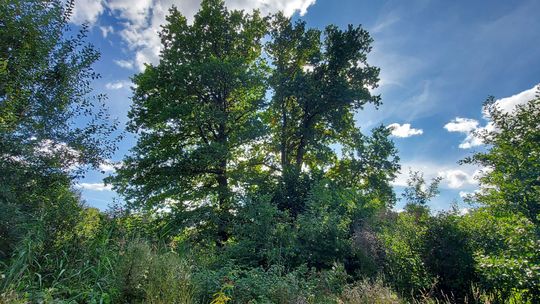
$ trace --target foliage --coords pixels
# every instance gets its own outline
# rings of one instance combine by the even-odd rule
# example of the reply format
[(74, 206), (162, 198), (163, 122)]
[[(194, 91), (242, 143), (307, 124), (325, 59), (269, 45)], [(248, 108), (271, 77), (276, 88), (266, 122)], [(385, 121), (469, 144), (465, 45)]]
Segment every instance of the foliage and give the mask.
[(266, 270), (259, 268), (253, 268), (244, 270), (236, 267), (222, 267), (217, 270), (200, 271), (195, 274), (194, 279), (199, 281), (200, 290), (205, 292), (200, 299), (215, 299), (215, 295), (212, 291), (217, 290), (217, 295), (223, 297), (224, 294), (231, 299), (231, 303), (296, 303), (300, 302), (315, 303), (335, 303), (335, 295), (340, 292), (347, 279), (343, 266), (336, 265), (330, 270), (321, 272), (311, 271), (304, 266), (287, 272), (283, 267), (275, 265)]
[[(19, 244), (12, 259), (5, 269), (2, 269), (3, 278), (0, 282), (0, 292), (8, 294), (18, 294), (28, 302), (52, 301), (57, 300), (90, 302), (110, 300), (115, 291), (110, 288), (113, 276), (113, 268), (115, 257), (114, 248), (109, 237), (107, 225), (100, 224), (100, 228), (93, 231), (92, 235), (82, 235), (73, 227), (57, 227), (54, 234), (50, 232), (51, 220), (45, 221), (39, 226), (35, 225)], [(83, 223), (95, 222), (95, 218), (88, 218), (84, 209), (79, 209), (79, 216), (73, 222), (83, 229), (88, 231)]]
[[(91, 45), (86, 43), (86, 26), (72, 38), (67, 23), (73, 7), (73, 2), (55, 1), (7, 0), (0, 7), (0, 63), (0, 208), (3, 215), (8, 220), (0, 222), (2, 250), (0, 257), (5, 258), (11, 254), (17, 242), (21, 240), (36, 219), (40, 219), (48, 225), (47, 237), (57, 231), (64, 231), (74, 218), (67, 213), (74, 210), (73, 194), (70, 190), (71, 178), (83, 172), (86, 165), (97, 167), (114, 149), (114, 144), (106, 137), (114, 131), (116, 125), (110, 122), (103, 102), (104, 96), (91, 96), (91, 81), (100, 77), (92, 68), (92, 64), (99, 58), (99, 54)], [(52, 219), (63, 217), (67, 220), (56, 222)], [(76, 118), (83, 123), (74, 124)], [(66, 208), (61, 207), (62, 202), (66, 204)]]
[(482, 208), (466, 216), (462, 224), (470, 234), (469, 239), (475, 251), (476, 268), (485, 289), (500, 292), (502, 297), (508, 297), (517, 292), (524, 293), (524, 298), (531, 297), (537, 300), (539, 293), (538, 289), (540, 277), (540, 254), (539, 247), (540, 241), (537, 228), (526, 218), (517, 214), (508, 213), (503, 215), (494, 213), (489, 209)]
[(438, 177), (434, 178), (428, 186), (424, 178), (422, 173), (417, 171), (415, 172), (411, 171), (409, 174), (409, 178), (407, 181), (407, 188), (404, 189), (403, 197), (407, 203), (406, 208), (414, 208), (414, 206), (425, 207), (430, 200), (435, 197), (439, 194), (439, 185), (442, 178)]
[(314, 187), (307, 198), (306, 207), (307, 210), (299, 216), (297, 220), (298, 232), (298, 239), (299, 260), (311, 266), (319, 268), (330, 268), (335, 262), (344, 261), (351, 252), (351, 234), (354, 214), (358, 212), (359, 206), (359, 197), (354, 192), (343, 190), (328, 182), (322, 181)]
[[(49, 171), (68, 168), (77, 164), (87, 164), (98, 165), (102, 159), (110, 153), (113, 146), (105, 138), (115, 127), (108, 123), (108, 117), (103, 102), (104, 96), (91, 97), (90, 81), (100, 77), (92, 68), (92, 64), (99, 58), (99, 53), (90, 45), (85, 42), (86, 26), (74, 37), (68, 37), (69, 29), (67, 25), (73, 6), (72, 1), (65, 6), (62, 1), (33, 1), (9, 0), (0, 7), (0, 14), (3, 25), (0, 29), (0, 56), (5, 73), (0, 73), (0, 128), (2, 169), (13, 174), (17, 173), (21, 174), (29, 168)], [(84, 126), (74, 126), (74, 117), (81, 118), (89, 122)], [(17, 166), (18, 170), (8, 166)], [(7, 179), (1, 184), (6, 185)]]
[(508, 211), (521, 213), (537, 226), (540, 221), (540, 173), (540, 165), (538, 161), (540, 153), (540, 94), (531, 100), (516, 107), (512, 112), (501, 110), (492, 97), (487, 100), (484, 108), (491, 121), (490, 127), (479, 131), (475, 134), (486, 144), (490, 146), (489, 151), (476, 153), (471, 157), (465, 159), (463, 163), (471, 163), (478, 164), (485, 168), (484, 174), (479, 181), (485, 188), (474, 198), (479, 202), (491, 207), (504, 213)]
[(429, 214), (425, 213), (419, 214), (412, 214), (408, 212), (403, 212), (395, 215), (395, 222), (390, 224), (382, 230), (381, 237), (386, 251), (385, 272), (385, 276), (400, 293), (406, 296), (412, 295), (417, 295), (423, 291), (428, 291), (435, 285), (437, 281), (436, 277), (431, 274), (423, 258), (423, 253), (426, 247), (425, 241), (428, 231)]
[(303, 210), (303, 201), (307, 192), (301, 190), (301, 174), (303, 170), (316, 171), (333, 164), (337, 157), (336, 153), (329, 146), (333, 144), (355, 147), (358, 142), (359, 131), (354, 124), (354, 112), (369, 103), (379, 105), (380, 97), (371, 95), (368, 87), (376, 87), (379, 70), (367, 64), (367, 55), (370, 51), (372, 39), (364, 29), (350, 25), (345, 31), (329, 25), (324, 31), (316, 29), (307, 29), (304, 21), (294, 22), (280, 14), (273, 19), (271, 31), (271, 39), (266, 48), (272, 63), (273, 70), (269, 81), (273, 94), (266, 116), (272, 137), (269, 148), (272, 155), (277, 157), (273, 161), (281, 171), (280, 190), (274, 199), (281, 209), (288, 209), (294, 216)]
[(456, 212), (445, 212), (431, 217), (425, 237), (425, 251), (423, 254), (423, 259), (428, 270), (437, 280), (435, 291), (440, 297), (445, 297), (455, 302), (462, 302), (467, 298), (471, 298), (471, 286), (478, 283), (478, 276), (475, 270), (476, 265), (472, 248), (469, 243), (469, 231), (462, 227), (463, 218)]
[(484, 174), (480, 179), (481, 189), (473, 199), (485, 206), (469, 216), (464, 223), (471, 232), (471, 240), (475, 252), (476, 268), (486, 289), (496, 291), (502, 299), (516, 297), (536, 301), (540, 300), (539, 280), (540, 266), (539, 252), (540, 236), (539, 218), (540, 194), (538, 154), (540, 155), (540, 135), (539, 130), (540, 99), (539, 95), (524, 104), (517, 105), (513, 111), (503, 111), (491, 97), (483, 107), (492, 121), (490, 127), (475, 134), (490, 146), (486, 152), (480, 152), (464, 160), (465, 163), (475, 163), (485, 167)]
[(194, 303), (194, 286), (191, 281), (191, 270), (187, 260), (181, 258), (176, 252), (157, 252), (144, 242), (135, 240), (127, 244), (126, 248), (121, 249), (119, 262), (117, 270), (117, 283), (120, 294), (117, 300), (128, 303)]
[(274, 205), (270, 202), (270, 198), (267, 196), (247, 200), (244, 206), (240, 209), (235, 221), (235, 225), (233, 231), (234, 239), (231, 243), (227, 244), (226, 251), (227, 260), (232, 261), (239, 265), (254, 267), (262, 266), (291, 264), (296, 258), (298, 251), (296, 248), (297, 236), (297, 232), (294, 227), (290, 224), (290, 218), (287, 213), (281, 211)]
[(155, 66), (147, 66), (145, 71), (134, 77), (135, 88), (128, 129), (140, 135), (136, 146), (125, 160), (114, 181), (116, 189), (125, 196), (132, 207), (145, 209), (162, 208), (172, 208), (175, 212), (194, 213), (193, 217), (187, 218), (184, 226), (199, 225), (216, 230), (221, 243), (226, 241), (230, 232), (230, 212), (234, 209), (232, 198), (232, 189), (242, 183), (245, 172), (261, 164), (253, 164), (251, 159), (243, 161), (244, 152), (262, 135), (260, 131), (264, 129), (257, 117), (265, 92), (264, 82), (265, 70), (263, 62), (259, 58), (261, 47), (260, 41), (265, 33), (265, 20), (256, 12), (250, 15), (240, 11), (228, 11), (222, 0), (204, 0), (191, 25), (176, 7), (171, 10), (161, 36), (163, 47), (159, 64)]

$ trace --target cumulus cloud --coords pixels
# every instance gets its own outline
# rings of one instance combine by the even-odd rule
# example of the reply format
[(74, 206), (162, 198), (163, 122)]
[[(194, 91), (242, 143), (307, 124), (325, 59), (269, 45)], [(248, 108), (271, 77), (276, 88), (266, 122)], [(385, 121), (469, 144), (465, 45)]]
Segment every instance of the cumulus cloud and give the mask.
[(476, 167), (471, 165), (464, 165), (457, 167), (453, 164), (444, 164), (429, 162), (416, 162), (403, 162), (401, 171), (392, 183), (393, 186), (406, 187), (409, 176), (409, 171), (419, 171), (423, 173), (426, 180), (427, 181), (437, 177), (442, 177), (441, 186), (442, 188), (453, 189), (470, 189), (476, 187), (478, 184), (477, 179), (483, 172)]
[(477, 129), (479, 123), (477, 120), (473, 119), (457, 117), (455, 119), (445, 125), (444, 128), (450, 132), (458, 132), (467, 133)]
[[(521, 92), (512, 96), (500, 99), (495, 102), (493, 106), (497, 107), (500, 110), (505, 113), (513, 112), (518, 105), (523, 104), (535, 98), (535, 96), (540, 84), (530, 89)], [(490, 119), (486, 108), (483, 112), (485, 118)]]
[(476, 185), (477, 183), (474, 177), (474, 173), (471, 174), (459, 169), (452, 169), (448, 170), (439, 171), (438, 175), (443, 178), (446, 182), (447, 186), (452, 189), (459, 189), (465, 186)]
[[(165, 24), (165, 18), (170, 7), (174, 5), (191, 21), (200, 6), (201, 0), (141, 0), (137, 1), (127, 0), (110, 0), (105, 3), (101, 0), (77, 0), (72, 22), (79, 24), (86, 21), (93, 24), (103, 12), (105, 7), (117, 18), (123, 21), (123, 27), (118, 32), (130, 50), (134, 52), (134, 66), (143, 71), (146, 63), (155, 64), (158, 60), (161, 44), (158, 34), (161, 25)], [(242, 9), (248, 11), (258, 9), (264, 14), (274, 13), (281, 11), (289, 17), (298, 11), (303, 16), (309, 7), (314, 4), (316, 0), (226, 0), (226, 5), (231, 9)]]
[(112, 191), (112, 187), (110, 185), (106, 185), (102, 183), (80, 183), (75, 185), (75, 187), (79, 189), (95, 191)]
[[(478, 146), (483, 145), (483, 140), (476, 135), (485, 131), (490, 132), (495, 130), (495, 125), (490, 121), (488, 108), (484, 107), (482, 110), (483, 117), (487, 122), (485, 126), (480, 126), (480, 123), (474, 119), (457, 117), (445, 125), (444, 126), (445, 129), (450, 132), (455, 132), (464, 133), (466, 136), (464, 140), (460, 143), (459, 148), (466, 149)], [(526, 103), (534, 98), (538, 88), (538, 86), (534, 86), (534, 87), (509, 97), (496, 100), (491, 106), (496, 107), (504, 113), (512, 113), (518, 105)]]
[(470, 208), (466, 208), (466, 207), (464, 208), (460, 208), (459, 210), (459, 214), (462, 216), (466, 215), (471, 212)]
[(128, 88), (131, 84), (131, 82), (127, 81), (117, 81), (115, 82), (110, 82), (105, 84), (105, 87), (110, 90), (118, 90), (124, 88)]
[(419, 135), (423, 134), (423, 130), (419, 129), (411, 128), (411, 125), (407, 123), (407, 124), (400, 125), (399, 123), (393, 123), (388, 126), (388, 128), (392, 130), (391, 134), (396, 137), (405, 138), (410, 137), (415, 135)]
[(72, 17), (70, 21), (76, 24), (88, 23), (92, 26), (96, 22), (98, 18), (103, 12), (105, 8), (104, 4), (102, 0), (76, 0), (74, 8)]
[(459, 195), (462, 198), (466, 198), (472, 195), (473, 193), (465, 191), (461, 191), (460, 190)]
[(457, 132), (466, 134), (466, 138), (460, 143), (459, 147), (463, 149), (467, 149), (473, 147), (478, 146), (483, 144), (482, 139), (475, 135), (475, 131), (479, 130), (479, 122), (475, 119), (456, 117), (455, 119), (443, 126), (448, 132)]

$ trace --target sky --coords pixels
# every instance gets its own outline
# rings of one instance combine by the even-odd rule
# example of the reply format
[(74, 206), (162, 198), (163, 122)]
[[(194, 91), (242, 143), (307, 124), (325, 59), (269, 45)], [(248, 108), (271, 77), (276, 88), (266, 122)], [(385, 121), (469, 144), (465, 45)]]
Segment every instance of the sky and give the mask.
[[(476, 0), (470, 1), (414, 0), (225, 0), (230, 9), (259, 9), (264, 13), (283, 11), (286, 15), (305, 20), (310, 27), (323, 28), (331, 23), (344, 28), (347, 24), (361, 25), (370, 32), (375, 41), (367, 62), (381, 69), (379, 86), (374, 92), (381, 95), (383, 104), (377, 109), (370, 106), (356, 114), (357, 125), (366, 133), (372, 128), (382, 124), (393, 129), (393, 139), (399, 151), (402, 169), (394, 184), (398, 196), (406, 184), (409, 170), (422, 171), (428, 180), (438, 176), (443, 178), (440, 187), (441, 193), (431, 201), (431, 209), (437, 211), (449, 209), (455, 201), (464, 210), (468, 207), (461, 197), (476, 190), (480, 168), (459, 165), (458, 161), (486, 147), (471, 133), (481, 128), (490, 128), (489, 118), (483, 112), (482, 105), (488, 96), (495, 96), (498, 107), (511, 112), (515, 105), (532, 99), (540, 80), (540, 0)], [(93, 84), (95, 93), (107, 93), (110, 112), (124, 129), (131, 102), (130, 77), (144, 69), (146, 63), (155, 64), (159, 59), (160, 42), (157, 33), (170, 7), (175, 4), (190, 21), (198, 9), (200, 0), (76, 0), (72, 21), (74, 29), (86, 21), (90, 26), (89, 41), (101, 51), (101, 57), (94, 67), (103, 77)], [(120, 161), (135, 143), (135, 138), (128, 133), (118, 144), (118, 150), (108, 164), (102, 166), (101, 171), (93, 170), (76, 183), (88, 205), (104, 209), (115, 200), (122, 201), (101, 179), (114, 172), (114, 164)], [(396, 204), (395, 210), (401, 209), (404, 202)]]

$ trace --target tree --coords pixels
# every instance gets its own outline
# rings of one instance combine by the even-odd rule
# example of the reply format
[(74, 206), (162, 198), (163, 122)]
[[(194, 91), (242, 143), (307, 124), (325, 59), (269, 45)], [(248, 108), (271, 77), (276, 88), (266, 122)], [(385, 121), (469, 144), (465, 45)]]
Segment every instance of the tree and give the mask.
[[(114, 151), (114, 145), (106, 138), (114, 131), (116, 124), (111, 122), (103, 104), (104, 95), (91, 96), (91, 81), (100, 76), (92, 69), (92, 65), (99, 57), (99, 53), (89, 44), (85, 42), (86, 26), (73, 37), (68, 36), (69, 31), (68, 22), (74, 2), (55, 1), (7, 0), (0, 7), (0, 207), (7, 218), (18, 219), (27, 226), (36, 214), (60, 209), (62, 202), (72, 202), (70, 186), (73, 178), (84, 172), (86, 165), (97, 166)], [(10, 238), (9, 234), (21, 227), (2, 227), (2, 238)]]
[(277, 156), (281, 174), (281, 190), (276, 199), (281, 208), (288, 209), (295, 215), (303, 209), (302, 203), (308, 191), (301, 181), (302, 171), (320, 170), (337, 158), (331, 144), (349, 145), (353, 144), (358, 132), (354, 122), (354, 112), (368, 103), (379, 105), (381, 97), (370, 94), (369, 87), (376, 87), (379, 69), (367, 65), (367, 55), (371, 49), (372, 39), (364, 29), (350, 25), (346, 30), (341, 30), (334, 26), (328, 26), (324, 32), (317, 29), (306, 29), (305, 22), (299, 21), (294, 24), (282, 15), (277, 15), (273, 23), (271, 34), (272, 40), (268, 45), (267, 49), (273, 65), (273, 72), (270, 78), (270, 84), (274, 94), (267, 115), (272, 135), (271, 154)]
[(540, 161), (540, 97), (538, 93), (535, 98), (517, 106), (511, 111), (502, 110), (493, 97), (487, 98), (484, 108), (491, 121), (488, 126), (474, 133), (488, 146), (485, 151), (476, 153), (462, 162), (480, 165), (485, 168), (484, 173), (480, 180), (480, 190), (473, 198), (483, 205), (465, 221), (471, 234), (471, 242), (475, 252), (476, 269), (485, 288), (500, 292), (503, 298), (523, 297), (537, 303), (540, 299), (539, 283), (540, 279), (540, 225)]
[(533, 99), (518, 106), (512, 111), (502, 111), (493, 97), (488, 98), (484, 107), (491, 119), (490, 127), (477, 131), (475, 135), (483, 141), (489, 147), (487, 151), (477, 153), (462, 162), (476, 164), (486, 168), (484, 175), (480, 178), (480, 182), (484, 189), (475, 197), (478, 201), (495, 209), (511, 212), (518, 212), (522, 214), (537, 226), (540, 222), (540, 164), (539, 160), (540, 154), (540, 96), (538, 95)]
[[(0, 153), (3, 162), (8, 163), (39, 165), (45, 165), (50, 169), (66, 170), (76, 164), (88, 164), (97, 165), (112, 151), (110, 142), (105, 141), (106, 136), (114, 130), (115, 125), (110, 123), (103, 103), (104, 95), (90, 96), (91, 91), (90, 82), (100, 76), (92, 69), (92, 65), (99, 57), (99, 53), (90, 45), (85, 43), (86, 26), (74, 37), (67, 37), (69, 17), (71, 13), (73, 1), (64, 6), (62, 1), (30, 1), (8, 0), (0, 9), (1, 20), (0, 35), (0, 133), (1, 142)], [(83, 119), (90, 122), (82, 126), (76, 126), (74, 118)]]
[(406, 201), (405, 209), (410, 212), (414, 213), (421, 212), (429, 212), (427, 204), (431, 199), (437, 196), (440, 192), (438, 188), (442, 178), (438, 177), (434, 178), (429, 185), (426, 182), (424, 177), (422, 173), (417, 171), (409, 171), (409, 178), (407, 182), (408, 187), (404, 189), (403, 197)]
[(202, 223), (216, 227), (220, 244), (227, 240), (234, 193), (233, 188), (242, 187), (242, 183), (249, 170), (262, 165), (253, 161), (253, 155), (245, 156), (246, 151), (254, 153), (256, 141), (262, 136), (264, 129), (258, 116), (266, 91), (264, 62), (260, 60), (261, 40), (266, 32), (266, 20), (255, 11), (250, 15), (240, 11), (229, 11), (221, 0), (204, 0), (191, 26), (176, 8), (172, 8), (161, 35), (163, 49), (157, 66), (147, 65), (145, 71), (134, 77), (135, 89), (130, 117), (129, 130), (140, 135), (136, 146), (125, 160), (114, 181), (115, 187), (125, 196), (132, 207), (142, 207), (146, 209), (169, 207), (186, 217), (185, 227)]

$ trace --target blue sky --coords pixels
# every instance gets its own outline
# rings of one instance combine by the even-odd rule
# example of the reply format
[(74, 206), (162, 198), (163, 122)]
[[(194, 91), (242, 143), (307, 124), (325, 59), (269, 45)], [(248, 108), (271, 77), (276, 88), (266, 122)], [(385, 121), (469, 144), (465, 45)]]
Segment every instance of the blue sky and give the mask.
[[(381, 68), (381, 83), (376, 92), (382, 96), (383, 105), (377, 109), (369, 107), (356, 115), (357, 122), (364, 132), (380, 124), (396, 126), (394, 140), (399, 150), (403, 169), (395, 184), (397, 192), (402, 189), (409, 169), (423, 171), (428, 178), (442, 175), (441, 194), (432, 201), (432, 209), (437, 210), (448, 209), (453, 201), (461, 202), (460, 194), (475, 191), (478, 168), (457, 165), (457, 161), (484, 147), (470, 132), (476, 129), (490, 127), (489, 120), (482, 115), (482, 103), (489, 94), (499, 98), (498, 106), (511, 112), (513, 105), (531, 99), (540, 80), (540, 0), (511, 1), (497, 0), (457, 1), (411, 0), (407, 1), (327, 0), (225, 0), (230, 7), (249, 9), (258, 8), (268, 14), (282, 9), (287, 14), (303, 19), (312, 27), (322, 28), (329, 24), (344, 26), (348, 24), (362, 24), (372, 35), (375, 41), (368, 62)], [(198, 8), (199, 1), (195, 0), (78, 0), (73, 20), (74, 27), (87, 20), (91, 25), (89, 40), (103, 53), (95, 68), (103, 77), (94, 83), (95, 93), (107, 93), (110, 112), (124, 127), (130, 105), (129, 79), (135, 73), (140, 72), (145, 62), (156, 63), (160, 40), (156, 34), (168, 8), (174, 4), (190, 18)], [(89, 205), (105, 208), (116, 195), (102, 184), (102, 178), (112, 172), (105, 165), (106, 175), (92, 170), (78, 184), (84, 198)], [(119, 150), (110, 162), (119, 162), (135, 142), (134, 137), (128, 134), (119, 144)], [(402, 208), (400, 202), (395, 209)]]

